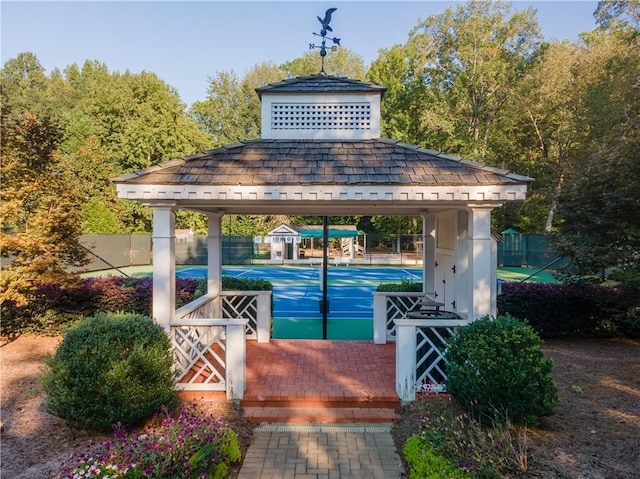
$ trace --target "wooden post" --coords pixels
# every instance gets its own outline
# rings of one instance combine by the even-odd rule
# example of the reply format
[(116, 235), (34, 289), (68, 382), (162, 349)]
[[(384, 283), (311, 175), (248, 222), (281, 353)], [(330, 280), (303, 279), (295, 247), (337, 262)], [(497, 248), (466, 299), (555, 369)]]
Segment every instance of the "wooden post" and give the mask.
[(495, 296), (495, 274), (491, 271), (498, 266), (492, 263), (491, 238), (491, 215), (492, 207), (482, 206), (475, 206), (468, 209), (469, 252), (471, 263), (470, 267), (471, 293), (471, 319), (473, 320), (489, 314), (496, 309), (492, 304), (492, 300)]
[(373, 335), (375, 344), (386, 344), (387, 340), (387, 316), (386, 311), (387, 295), (383, 292), (373, 292), (373, 299), (374, 316), (373, 325)]
[(208, 276), (207, 283), (207, 292), (214, 297), (213, 308), (214, 308), (213, 317), (218, 318), (222, 318), (222, 308), (220, 295), (222, 288), (222, 213), (208, 214), (208, 232), (207, 241), (208, 245), (207, 272)]
[(436, 252), (436, 217), (432, 214), (422, 214), (423, 224), (423, 292), (435, 299), (436, 288), (435, 284)]
[(152, 254), (153, 260), (153, 288), (152, 313), (154, 321), (161, 326), (168, 332), (175, 313), (175, 214), (173, 210), (174, 204), (163, 204), (161, 205), (151, 205), (153, 216)]
[(243, 398), (246, 383), (246, 345), (245, 330), (248, 319), (231, 319), (227, 321), (226, 332), (226, 388), (228, 400), (239, 400)]
[(272, 293), (268, 291), (268, 294), (257, 294), (257, 343), (267, 343), (270, 341), (271, 321), (271, 299)]
[(415, 325), (410, 321), (403, 321), (396, 324), (396, 391), (399, 397), (402, 402), (407, 402), (415, 400), (416, 389), (415, 385), (416, 379), (416, 336)]

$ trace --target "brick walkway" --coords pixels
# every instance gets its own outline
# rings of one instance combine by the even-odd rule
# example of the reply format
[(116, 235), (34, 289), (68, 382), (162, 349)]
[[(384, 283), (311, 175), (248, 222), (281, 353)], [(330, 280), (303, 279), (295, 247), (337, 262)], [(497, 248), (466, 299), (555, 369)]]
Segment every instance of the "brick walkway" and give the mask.
[(253, 441), (245, 457), (238, 479), (398, 479), (404, 477), (401, 461), (397, 453), (388, 425), (347, 424), (337, 425), (312, 425), (266, 424), (255, 429)]
[(268, 343), (247, 342), (247, 386), (242, 404), (245, 416), (259, 424), (254, 433), (253, 441), (244, 460), (239, 479), (357, 479), (397, 479), (403, 477), (401, 461), (390, 433), (390, 423), (398, 418), (393, 409), (400, 404), (395, 389), (395, 344), (377, 345), (369, 341), (295, 341), (275, 340)]

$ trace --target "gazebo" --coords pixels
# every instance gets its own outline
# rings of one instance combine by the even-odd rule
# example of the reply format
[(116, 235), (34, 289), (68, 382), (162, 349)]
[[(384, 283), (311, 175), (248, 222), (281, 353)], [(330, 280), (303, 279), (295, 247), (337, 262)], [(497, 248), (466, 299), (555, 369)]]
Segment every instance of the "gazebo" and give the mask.
[[(365, 215), (402, 215), (421, 216), (423, 220), (423, 294), (445, 302), (446, 309), (457, 312), (464, 323), (496, 312), (496, 251), (491, 232), (491, 211), (507, 202), (524, 199), (530, 178), (428, 149), (380, 137), (380, 105), (385, 87), (347, 78), (319, 74), (285, 80), (256, 89), (262, 104), (262, 137), (198, 153), (113, 179), (120, 198), (139, 201), (153, 210), (153, 319), (168, 330), (173, 327), (195, 327), (197, 320), (222, 321), (224, 306), (221, 302), (221, 219), (226, 214)], [(178, 209), (195, 211), (208, 216), (208, 306), (198, 313), (175, 310), (175, 213)], [(392, 339), (395, 324), (384, 323), (374, 335), (376, 343)], [(229, 397), (243, 393), (239, 384), (231, 394), (227, 385)], [(399, 386), (400, 397), (412, 396)]]

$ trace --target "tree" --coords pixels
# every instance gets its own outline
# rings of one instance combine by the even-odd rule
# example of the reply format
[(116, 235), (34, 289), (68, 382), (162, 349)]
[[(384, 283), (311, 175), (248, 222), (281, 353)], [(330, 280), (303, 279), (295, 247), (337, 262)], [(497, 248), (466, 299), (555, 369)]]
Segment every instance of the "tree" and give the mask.
[[(371, 82), (382, 85), (387, 88), (381, 104), (382, 128), (382, 136), (410, 143), (418, 144), (422, 142), (421, 131), (421, 119), (427, 107), (431, 113), (436, 109), (436, 104), (425, 105), (425, 95), (423, 82), (418, 81), (416, 69), (418, 62), (418, 56), (416, 50), (410, 45), (396, 45), (388, 49), (382, 49), (379, 53), (379, 57), (373, 62), (367, 73), (367, 79)], [(441, 121), (439, 130), (449, 134), (452, 130), (450, 122)]]
[[(417, 76), (414, 81), (423, 83), (426, 87), (415, 91), (425, 95), (426, 107), (421, 117), (421, 131), (424, 143), (428, 143), (431, 148), (458, 154), (469, 159), (480, 160), (495, 164), (497, 160), (492, 144), (494, 131), (501, 129), (504, 107), (513, 96), (516, 88), (529, 67), (540, 42), (540, 35), (534, 11), (530, 9), (509, 15), (511, 8), (510, 4), (481, 1), (473, 1), (460, 6), (455, 9), (449, 8), (442, 14), (428, 17), (414, 28), (410, 36), (409, 43), (420, 56), (421, 62), (416, 70)], [(445, 124), (446, 135), (432, 134), (442, 130)]]
[(0, 302), (19, 306), (27, 303), (31, 294), (39, 285), (51, 283), (64, 284), (73, 282), (77, 277), (73, 270), (86, 264), (86, 255), (78, 240), (82, 230), (81, 211), (81, 197), (74, 185), (75, 179), (62, 165), (58, 148), (61, 138), (60, 130), (47, 118), (40, 118), (28, 113), (20, 120), (4, 128), (1, 142), (3, 187), (0, 193), (1, 204), (0, 209), (2, 224), (0, 253), (3, 259), (11, 260), (0, 275)]
[[(360, 55), (358, 55), (346, 48), (340, 47), (336, 50), (328, 53), (324, 60), (324, 70), (328, 75), (337, 76), (342, 76), (353, 79), (365, 79), (365, 74), (364, 61)], [(289, 77), (296, 77), (317, 74), (321, 71), (321, 58), (317, 51), (313, 52), (304, 52), (303, 56), (282, 64), (279, 68)]]
[(266, 84), (282, 80), (284, 75), (274, 63), (263, 63), (257, 65), (241, 79), (233, 72), (217, 72), (215, 77), (210, 78), (207, 99), (193, 104), (190, 111), (191, 116), (200, 123), (209, 135), (212, 142), (218, 146), (260, 137), (261, 123), (261, 108), (259, 98), (255, 89)]
[(198, 124), (187, 117), (184, 111), (185, 105), (181, 103), (177, 92), (152, 73), (109, 73), (106, 66), (97, 62), (86, 62), (80, 70), (75, 64), (67, 69), (68, 80), (79, 93), (79, 100), (70, 112), (70, 117), (73, 121), (70, 139), (81, 143), (88, 135), (96, 135), (100, 140), (100, 145), (106, 149), (107, 160), (111, 163), (116, 174), (149, 167), (180, 156), (204, 149), (210, 145)]
[(44, 70), (36, 56), (30, 52), (25, 52), (7, 61), (0, 72), (3, 128), (9, 128), (13, 122), (21, 123), (24, 112), (50, 116), (49, 101), (47, 94), (47, 87), (49, 82)]
[(105, 64), (95, 61), (86, 61), (81, 67), (74, 63), (61, 72), (56, 68), (48, 78), (34, 54), (29, 53), (22, 53), (6, 63), (1, 71), (3, 114), (3, 127), (8, 127), (11, 121), (21, 122), (21, 116), (26, 112), (34, 114), (39, 118), (48, 118), (60, 128), (59, 148), (62, 160), (79, 179), (73, 186), (81, 190), (78, 194), (90, 195), (91, 199), (82, 204), (87, 232), (113, 232), (114, 228), (131, 232), (150, 231), (150, 212), (116, 199), (113, 186), (108, 179), (116, 175), (147, 167), (213, 146), (201, 126), (186, 114), (185, 107), (175, 90), (167, 85), (153, 73), (110, 72)]
[(598, 24), (605, 29), (610, 27), (612, 23), (621, 22), (633, 27), (637, 30), (640, 26), (640, 3), (636, 0), (608, 0), (606, 1), (599, 1), (594, 16)]
[(580, 64), (581, 50), (579, 46), (566, 42), (549, 44), (541, 50), (537, 60), (529, 70), (521, 86), (520, 93), (508, 107), (514, 109), (513, 117), (520, 113), (520, 121), (516, 121), (514, 130), (521, 132), (518, 139), (529, 160), (530, 167), (527, 173), (536, 178), (528, 203), (530, 214), (534, 219), (535, 230), (551, 234), (560, 198), (567, 175), (571, 170), (579, 166), (582, 158), (581, 146), (584, 140), (585, 130), (581, 126), (581, 99), (584, 92), (580, 87)]
[(581, 168), (574, 168), (567, 177), (567, 185), (560, 199), (559, 213), (562, 219), (559, 235), (560, 247), (572, 258), (574, 268), (581, 273), (602, 273), (609, 268), (635, 271), (636, 277), (640, 277), (640, 189), (637, 184), (640, 173), (640, 90), (640, 36), (630, 35), (625, 28), (601, 32), (595, 32), (585, 37), (586, 49), (581, 62), (581, 71), (585, 71), (582, 120), (586, 132), (583, 149), (585, 156)]

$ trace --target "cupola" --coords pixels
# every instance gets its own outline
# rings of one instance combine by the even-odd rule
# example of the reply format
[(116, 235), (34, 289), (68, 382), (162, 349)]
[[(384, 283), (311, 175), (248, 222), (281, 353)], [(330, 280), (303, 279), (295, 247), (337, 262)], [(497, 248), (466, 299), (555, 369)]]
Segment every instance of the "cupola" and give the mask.
[(380, 103), (386, 88), (375, 84), (320, 73), (316, 75), (289, 79), (256, 89), (262, 104), (262, 139), (346, 139), (363, 140), (380, 138)]

